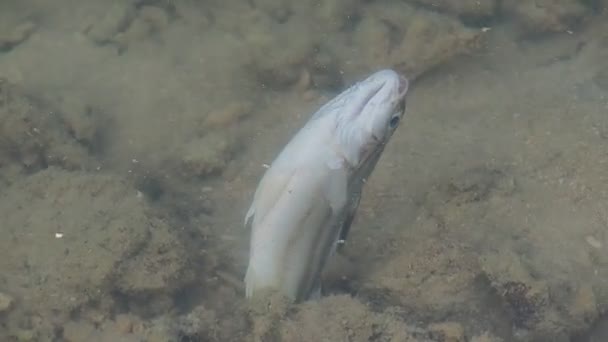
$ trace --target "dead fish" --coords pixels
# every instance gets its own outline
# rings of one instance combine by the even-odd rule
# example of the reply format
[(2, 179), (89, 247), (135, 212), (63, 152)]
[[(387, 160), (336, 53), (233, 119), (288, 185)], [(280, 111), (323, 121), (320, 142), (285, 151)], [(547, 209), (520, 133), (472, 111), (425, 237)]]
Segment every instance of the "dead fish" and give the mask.
[(387, 143), (398, 126), (405, 112), (405, 101), (409, 81), (392, 70), (380, 70), (342, 92), (319, 109), (283, 149), (265, 172), (257, 188), (251, 205), (245, 217), (245, 226), (252, 228), (249, 256), (249, 262), (245, 277), (246, 297), (250, 298), (264, 288), (273, 288), (295, 301), (317, 298), (321, 295), (321, 273), (328, 259), (335, 253), (337, 246), (345, 241), (359, 204), (363, 185), (375, 167)]

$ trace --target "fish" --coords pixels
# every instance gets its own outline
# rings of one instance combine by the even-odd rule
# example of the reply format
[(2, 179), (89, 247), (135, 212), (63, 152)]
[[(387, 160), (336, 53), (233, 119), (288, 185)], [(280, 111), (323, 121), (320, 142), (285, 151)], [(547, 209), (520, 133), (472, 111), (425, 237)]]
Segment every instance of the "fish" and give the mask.
[(252, 298), (263, 289), (277, 290), (292, 301), (297, 302), (321, 298), (322, 293), (321, 274), (327, 262), (345, 243), (359, 205), (365, 183), (376, 166), (388, 142), (404, 117), (409, 83), (408, 79), (391, 69), (381, 69), (349, 87), (319, 108), (283, 148), (265, 171), (253, 195), (253, 199), (245, 217), (244, 226), (251, 230), (248, 264), (244, 279), (246, 298)]

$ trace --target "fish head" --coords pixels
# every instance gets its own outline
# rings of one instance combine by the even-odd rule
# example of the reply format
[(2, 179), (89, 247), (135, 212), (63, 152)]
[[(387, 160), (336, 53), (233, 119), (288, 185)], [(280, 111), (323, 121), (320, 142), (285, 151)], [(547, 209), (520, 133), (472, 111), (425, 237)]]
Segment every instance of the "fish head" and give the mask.
[(352, 166), (357, 167), (372, 155), (382, 150), (397, 128), (405, 113), (406, 103), (406, 96), (409, 86), (408, 80), (393, 70), (381, 70), (371, 75), (366, 79), (349, 88), (344, 94), (343, 103), (337, 125), (337, 133), (345, 158)]

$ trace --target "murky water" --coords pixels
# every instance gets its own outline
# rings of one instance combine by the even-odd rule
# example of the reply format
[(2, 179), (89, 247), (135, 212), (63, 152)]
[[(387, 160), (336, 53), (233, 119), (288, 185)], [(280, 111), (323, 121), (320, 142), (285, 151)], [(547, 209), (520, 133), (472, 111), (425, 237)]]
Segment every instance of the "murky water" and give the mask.
[[(514, 1), (338, 0), (308, 1), (270, 0), (238, 1), (2, 1), (0, 7), (0, 233), (0, 341), (602, 341), (607, 339), (605, 314), (608, 303), (608, 5), (605, 0)], [(381, 68), (393, 68), (412, 80), (406, 117), (390, 142), (367, 186), (346, 246), (327, 269), (323, 299), (293, 305), (276, 294), (246, 302), (242, 281), (247, 263), (250, 232), (243, 228), (243, 219), (261, 175), (280, 150), (317, 109), (345, 87)]]

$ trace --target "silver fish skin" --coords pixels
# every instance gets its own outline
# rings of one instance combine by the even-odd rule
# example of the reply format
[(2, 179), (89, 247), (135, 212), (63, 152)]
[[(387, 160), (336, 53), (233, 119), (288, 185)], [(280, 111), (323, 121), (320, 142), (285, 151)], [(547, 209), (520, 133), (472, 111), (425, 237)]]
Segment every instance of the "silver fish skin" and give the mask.
[(319, 297), (321, 288), (320, 277), (326, 262), (335, 252), (337, 245), (345, 240), (357, 209), (365, 180), (370, 176), (384, 149), (405, 113), (405, 102), (409, 81), (391, 69), (376, 72), (342, 92), (319, 109), (282, 150), (266, 171), (257, 188), (251, 205), (245, 217), (245, 226), (251, 228), (249, 262), (245, 277), (246, 297), (250, 298), (263, 288), (274, 288), (295, 302)]

